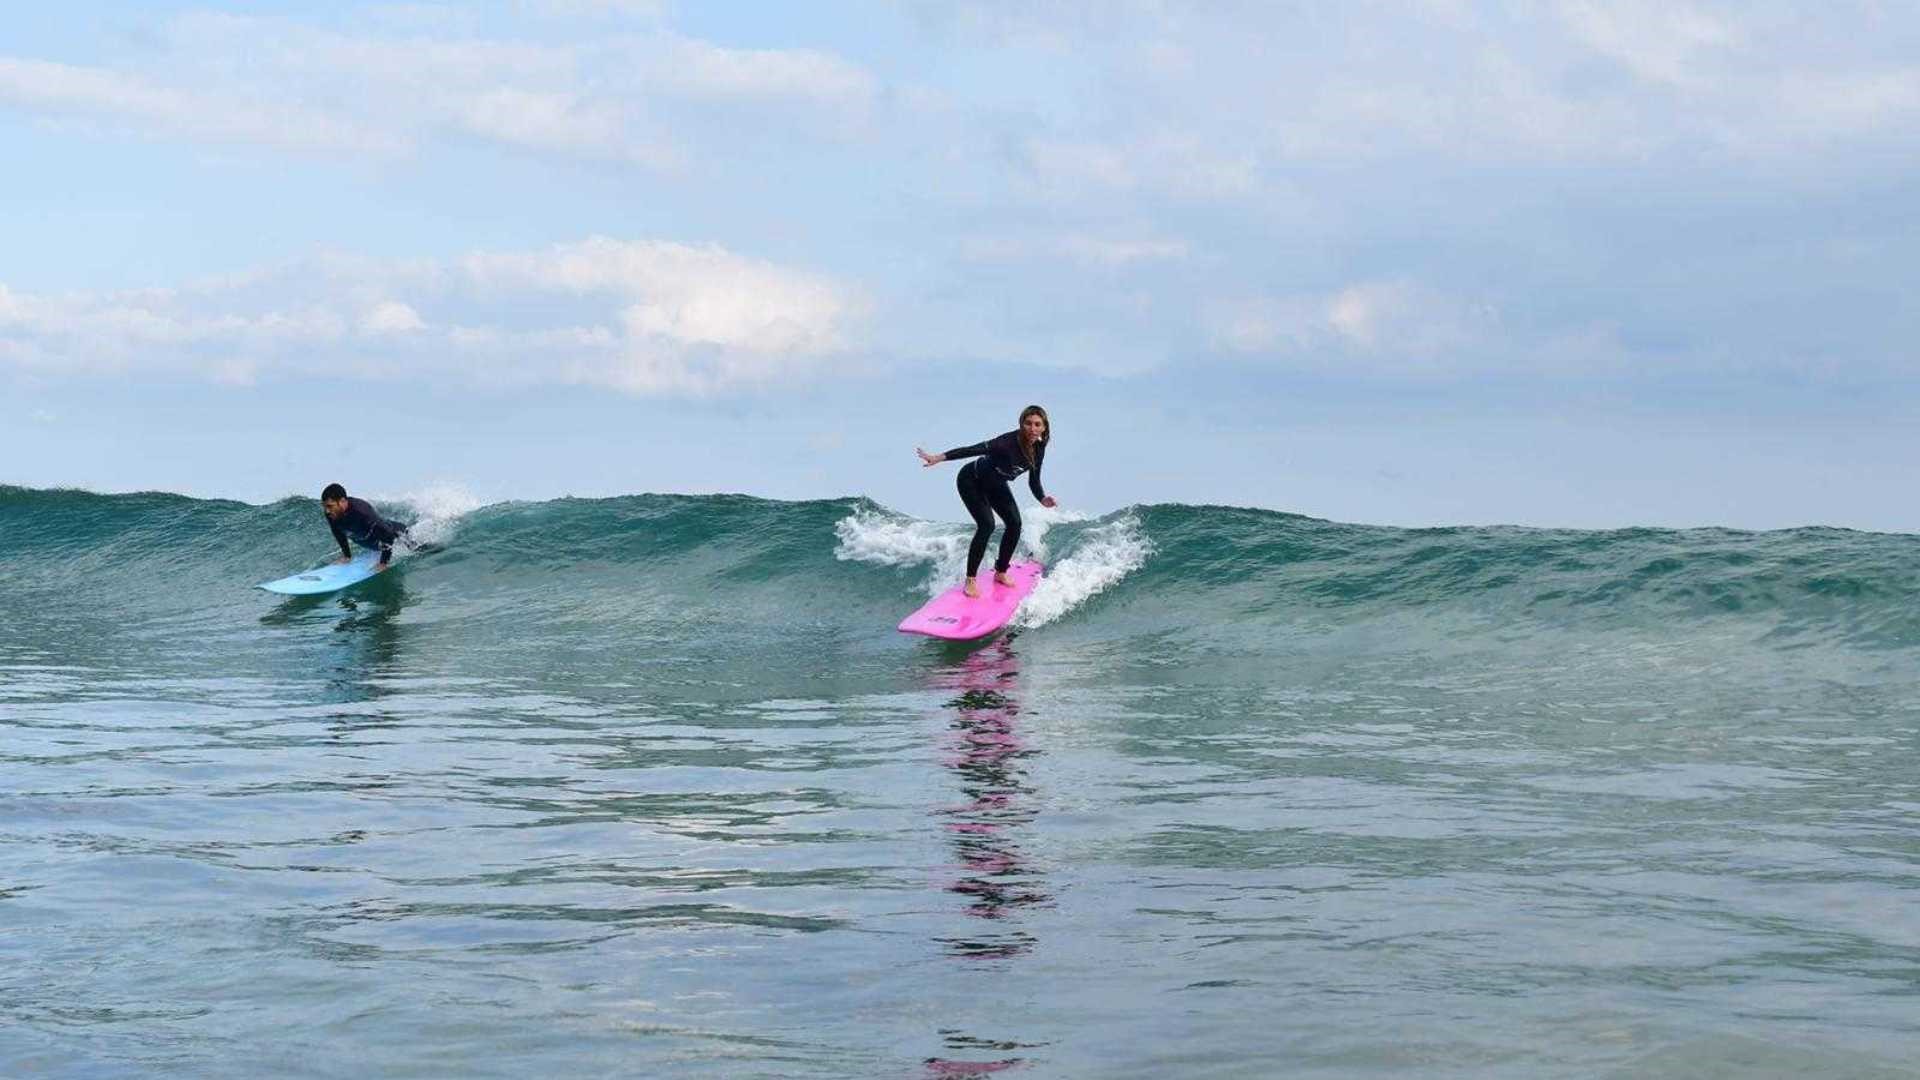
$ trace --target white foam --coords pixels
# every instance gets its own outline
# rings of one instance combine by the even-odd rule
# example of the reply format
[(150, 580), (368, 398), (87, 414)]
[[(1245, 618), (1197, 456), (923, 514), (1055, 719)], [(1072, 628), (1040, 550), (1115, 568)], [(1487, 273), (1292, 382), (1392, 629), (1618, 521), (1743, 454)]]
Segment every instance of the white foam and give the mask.
[(1034, 558), (1044, 564), (1049, 560), (1045, 537), (1054, 525), (1087, 521), (1090, 517), (1083, 513), (1057, 508), (1049, 509), (1038, 505), (1022, 510), (1022, 533), (1020, 549), (1029, 553)]
[(866, 562), (901, 567), (928, 565), (934, 569), (926, 584), (929, 596), (934, 595), (962, 576), (971, 528), (926, 521), (888, 512), (861, 508), (836, 523), (835, 530), (840, 542), (834, 554), (838, 560)]
[[(901, 567), (928, 566), (931, 571), (923, 586), (931, 597), (954, 584), (964, 573), (966, 549), (972, 532), (969, 526), (930, 522), (895, 513), (861, 508), (836, 523), (837, 559)], [(1050, 563), (1040, 585), (1025, 602), (1014, 625), (1033, 628), (1051, 622), (1112, 585), (1143, 564), (1153, 549), (1132, 515), (1082, 533), (1060, 562)], [(1071, 511), (1035, 507), (1023, 514), (1022, 550), (1046, 563), (1048, 531), (1052, 526), (1089, 520), (1087, 515)]]
[(1027, 629), (1044, 625), (1069, 612), (1138, 569), (1152, 552), (1152, 545), (1142, 532), (1137, 518), (1130, 515), (1082, 533), (1075, 548), (1060, 561), (1049, 566), (1039, 585), (1023, 604), (1013, 624)]
[(462, 517), (489, 504), (461, 485), (454, 483), (437, 483), (393, 498), (389, 501), (407, 506), (416, 518), (408, 530), (408, 535), (418, 542), (444, 544), (452, 538)]

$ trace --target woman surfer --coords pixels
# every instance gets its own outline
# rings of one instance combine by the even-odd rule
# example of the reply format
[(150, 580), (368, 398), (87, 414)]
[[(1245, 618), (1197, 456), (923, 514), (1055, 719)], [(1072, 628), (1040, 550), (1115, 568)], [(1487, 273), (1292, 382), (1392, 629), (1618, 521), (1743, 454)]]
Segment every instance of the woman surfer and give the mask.
[(1042, 506), (1054, 507), (1057, 501), (1044, 493), (1040, 478), (1046, 447), (1050, 440), (1050, 424), (1046, 411), (1037, 404), (1022, 409), (1016, 429), (986, 441), (933, 455), (918, 447), (916, 452), (926, 467), (956, 458), (975, 458), (957, 472), (957, 490), (977, 526), (968, 553), (965, 592), (969, 597), (979, 597), (976, 577), (994, 526), (995, 513), (1005, 522), (995, 567), (995, 580), (1004, 586), (1014, 584), (1006, 575), (1021, 533), (1021, 517), (1008, 483), (1024, 472), (1029, 473), (1029, 489)]

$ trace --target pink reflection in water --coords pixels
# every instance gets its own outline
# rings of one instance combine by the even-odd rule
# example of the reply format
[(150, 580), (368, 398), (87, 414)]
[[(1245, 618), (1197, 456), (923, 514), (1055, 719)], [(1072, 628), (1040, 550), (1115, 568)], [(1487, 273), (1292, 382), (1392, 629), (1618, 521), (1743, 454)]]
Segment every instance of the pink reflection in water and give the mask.
[[(952, 846), (959, 875), (945, 886), (947, 893), (966, 898), (964, 914), (983, 922), (963, 933), (938, 939), (950, 957), (963, 962), (1004, 964), (1030, 953), (1037, 942), (1012, 918), (1032, 906), (1051, 903), (1044, 878), (1023, 852), (1020, 840), (1035, 818), (1024, 761), (1037, 752), (1021, 737), (1017, 658), (1004, 639), (933, 675), (933, 687), (953, 692), (943, 763), (952, 773), (965, 800), (935, 811)], [(987, 1075), (1027, 1063), (1025, 1058), (1005, 1055), (1027, 1044), (971, 1038), (950, 1030), (943, 1033), (948, 1051), (977, 1051), (995, 1055), (987, 1061), (944, 1056), (926, 1059), (927, 1076), (947, 1077)]]

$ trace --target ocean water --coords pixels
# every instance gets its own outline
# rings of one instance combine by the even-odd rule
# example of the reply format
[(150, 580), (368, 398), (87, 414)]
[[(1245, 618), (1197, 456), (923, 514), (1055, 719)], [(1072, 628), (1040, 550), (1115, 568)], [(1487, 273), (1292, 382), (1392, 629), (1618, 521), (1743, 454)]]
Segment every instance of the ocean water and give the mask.
[(0, 488), (0, 1074), (9, 1077), (967, 1077), (1888, 1077), (1920, 1075), (1920, 541), (1851, 531), (1392, 529), (1217, 507), (1147, 505), (1093, 520), (1033, 511), (1033, 545), (1051, 571), (1009, 635), (966, 648), (903, 637), (892, 626), (957, 570), (964, 532), (866, 502), (651, 496), (478, 506), (445, 491), (383, 506), (441, 544), (361, 588), (289, 602), (249, 588), (327, 555), (317, 506)]

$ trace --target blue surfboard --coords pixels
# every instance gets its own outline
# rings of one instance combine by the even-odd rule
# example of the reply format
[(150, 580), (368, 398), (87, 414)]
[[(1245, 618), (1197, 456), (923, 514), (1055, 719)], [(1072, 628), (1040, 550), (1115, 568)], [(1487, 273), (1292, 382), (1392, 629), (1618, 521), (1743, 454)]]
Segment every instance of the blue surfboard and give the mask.
[(333, 563), (275, 580), (262, 583), (255, 587), (277, 594), (293, 596), (317, 595), (334, 592), (365, 580), (375, 575), (379, 556), (379, 551), (364, 551), (357, 554), (352, 561), (343, 564)]

